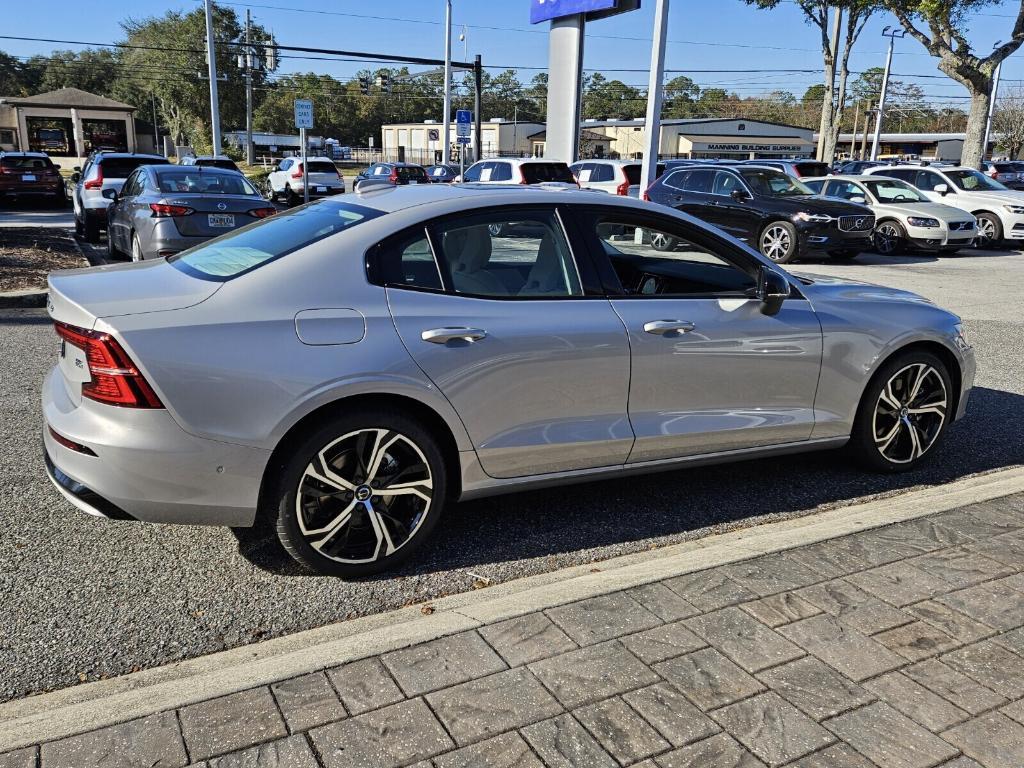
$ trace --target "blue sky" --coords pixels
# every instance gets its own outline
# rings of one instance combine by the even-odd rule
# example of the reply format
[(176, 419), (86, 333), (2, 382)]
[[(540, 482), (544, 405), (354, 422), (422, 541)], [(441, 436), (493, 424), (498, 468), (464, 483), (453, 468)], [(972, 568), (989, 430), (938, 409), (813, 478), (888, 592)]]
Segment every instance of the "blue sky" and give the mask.
[[(773, 11), (762, 11), (735, 0), (672, 0), (666, 68), (684, 71), (701, 85), (725, 88), (745, 96), (777, 88), (792, 91), (798, 98), (809, 85), (821, 81), (817, 29), (806, 24), (792, 0)], [(443, 0), (378, 0), (374, 3), (354, 0), (253, 0), (249, 2), (225, 2), (243, 16), (248, 6), (257, 22), (273, 30), (279, 43), (438, 57), (443, 56)], [(481, 53), (485, 64), (518, 67), (523, 81), (547, 67), (547, 24), (529, 25), (529, 0), (453, 0), (454, 57), (461, 57), (464, 45), (456, 40), (463, 24), (468, 27), (467, 53)], [(19, 13), (5, 16), (2, 34), (104, 42), (117, 39), (118, 23), (129, 11), (135, 18), (161, 14), (167, 10), (201, 8), (200, 0), (134, 0), (129, 4), (107, 0), (91, 0), (89, 14), (82, 14), (82, 0), (51, 0), (47, 3), (19, 5)], [(643, 0), (641, 10), (589, 24), (584, 67), (600, 70), (631, 85), (646, 86), (647, 73), (612, 70), (643, 70), (648, 66), (654, 1)], [(997, 40), (1008, 38), (1016, 3), (1008, 0), (972, 17), (969, 36), (978, 51), (989, 50)], [(854, 52), (852, 70), (883, 65), (886, 41), (879, 33), (895, 19), (883, 13), (871, 19)], [(899, 75), (936, 75), (935, 61), (910, 37), (898, 42), (893, 71)], [(903, 77), (923, 87), (927, 96), (935, 102), (966, 104), (964, 89), (945, 79)], [(286, 60), (280, 72), (315, 70), (345, 78), (361, 67), (357, 63)], [(1024, 81), (1024, 49), (1003, 64), (1004, 84), (1019, 87)], [(15, 55), (29, 55), (67, 46), (0, 40), (0, 49)], [(807, 74), (781, 74), (762, 71), (785, 68), (814, 70)], [(696, 70), (750, 69), (752, 73), (696, 72)]]

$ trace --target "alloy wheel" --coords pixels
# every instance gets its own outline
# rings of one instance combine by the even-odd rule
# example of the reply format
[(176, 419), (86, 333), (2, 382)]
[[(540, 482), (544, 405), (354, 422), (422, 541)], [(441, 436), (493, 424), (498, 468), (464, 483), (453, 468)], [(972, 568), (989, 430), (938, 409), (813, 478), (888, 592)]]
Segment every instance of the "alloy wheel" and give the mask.
[(906, 464), (917, 460), (930, 449), (941, 432), (946, 419), (948, 395), (943, 376), (933, 367), (925, 363), (914, 363), (897, 371), (886, 383), (882, 389), (875, 407), (872, 426), (875, 445), (885, 459), (896, 464)]
[(790, 250), (792, 243), (790, 234), (786, 228), (781, 226), (776, 225), (766, 229), (761, 238), (761, 251), (765, 256), (774, 261), (784, 260)]
[(980, 216), (977, 220), (977, 231), (975, 244), (980, 247), (987, 247), (995, 238), (995, 222), (989, 218)]
[(295, 501), (295, 513), (299, 530), (308, 545), (321, 555), (337, 562), (349, 564), (370, 563), (394, 554), (413, 537), (431, 512), (434, 485), (429, 464), (422, 450), (408, 437), (390, 429), (370, 428), (351, 432), (335, 440), (319, 451), (306, 468), (300, 479)]
[[(133, 235), (131, 253), (132, 261), (137, 262), (144, 260), (144, 255), (137, 235)], [(108, 231), (108, 238), (110, 237), (109, 230)]]
[(668, 251), (674, 248), (676, 243), (674, 238), (662, 232), (651, 232), (651, 245), (655, 250), (664, 251)]
[(896, 227), (890, 223), (879, 225), (875, 232), (875, 245), (877, 252), (883, 255), (890, 255), (897, 249), (900, 238), (900, 233)]

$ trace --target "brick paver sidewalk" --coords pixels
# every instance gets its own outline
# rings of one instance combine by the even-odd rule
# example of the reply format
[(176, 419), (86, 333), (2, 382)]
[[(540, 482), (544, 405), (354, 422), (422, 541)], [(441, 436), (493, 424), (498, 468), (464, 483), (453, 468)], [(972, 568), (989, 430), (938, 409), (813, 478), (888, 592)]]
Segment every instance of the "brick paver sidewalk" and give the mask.
[(1024, 761), (1024, 504), (1021, 494), (724, 566), (531, 614), (406, 649), (1, 756), (0, 768), (67, 768), (206, 765), (210, 768), (346, 768), (520, 766), (751, 768), (767, 765), (800, 768), (1020, 768)]

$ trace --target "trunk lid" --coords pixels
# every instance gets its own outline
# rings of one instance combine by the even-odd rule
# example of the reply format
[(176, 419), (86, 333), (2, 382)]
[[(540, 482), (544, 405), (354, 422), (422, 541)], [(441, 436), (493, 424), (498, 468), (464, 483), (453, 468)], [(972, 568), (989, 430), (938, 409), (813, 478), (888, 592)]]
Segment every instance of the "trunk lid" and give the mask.
[(182, 236), (197, 237), (212, 237), (225, 233), (259, 220), (248, 213), (254, 209), (273, 208), (271, 204), (259, 197), (246, 195), (174, 194), (160, 198), (159, 203), (191, 208), (195, 213), (184, 216), (172, 216), (173, 220), (178, 231)]
[(158, 260), (52, 272), (48, 279), (48, 312), (53, 320), (85, 329), (92, 329), (97, 319), (101, 318), (180, 309), (200, 303), (211, 296), (221, 287), (222, 283), (194, 278), (177, 269), (163, 260)]

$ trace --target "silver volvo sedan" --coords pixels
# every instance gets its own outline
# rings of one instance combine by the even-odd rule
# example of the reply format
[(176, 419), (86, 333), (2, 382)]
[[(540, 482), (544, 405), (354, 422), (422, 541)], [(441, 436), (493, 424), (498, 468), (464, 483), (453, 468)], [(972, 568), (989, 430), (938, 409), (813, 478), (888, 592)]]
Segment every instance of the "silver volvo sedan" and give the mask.
[[(272, 521), (289, 554), (315, 571), (350, 577), (382, 571), (410, 556), (438, 525), (445, 503), (521, 489), (845, 445), (871, 470), (909, 470), (930, 456), (951, 422), (963, 416), (976, 367), (958, 317), (911, 293), (856, 282), (791, 275), (734, 239), (670, 209), (598, 193), (467, 185), (386, 186), (322, 200), (245, 227), (164, 260), (52, 273), (49, 310), (61, 341), (59, 359), (43, 385), (45, 464), (51, 480), (71, 503), (90, 514), (119, 519), (245, 527)], [(667, 235), (680, 244), (671, 252), (654, 250), (651, 241)]]

